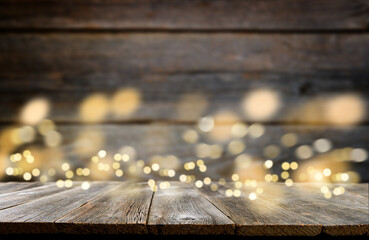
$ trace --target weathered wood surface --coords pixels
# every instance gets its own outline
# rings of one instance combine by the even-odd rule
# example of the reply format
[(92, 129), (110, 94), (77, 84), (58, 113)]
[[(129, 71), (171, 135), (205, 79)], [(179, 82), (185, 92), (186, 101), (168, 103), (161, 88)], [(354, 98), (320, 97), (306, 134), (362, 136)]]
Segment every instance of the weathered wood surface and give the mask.
[(87, 203), (56, 221), (59, 231), (70, 233), (96, 233), (143, 234), (147, 233), (146, 224), (148, 220), (148, 213), (152, 198), (153, 193), (146, 183), (123, 183), (113, 190), (108, 192), (101, 196)]
[(289, 0), (277, 0), (273, 1), (263, 0), (249, 0), (245, 1), (239, 0), (199, 0), (183, 1), (159, 0), (151, 1), (147, 0), (105, 1), (36, 1), (23, 0), (19, 1), (7, 0), (1, 2), (0, 12), (1, 18), (0, 27), (4, 29), (97, 29), (120, 30), (132, 29), (175, 30), (181, 29), (186, 30), (275, 30), (279, 31), (288, 30), (367, 30), (368, 2), (364, 0), (355, 1), (345, 0), (303, 0), (299, 1)]
[(284, 209), (271, 202), (265, 200), (259, 199), (255, 201), (250, 200), (247, 195), (243, 195), (240, 197), (229, 197), (225, 195), (225, 190), (228, 188), (222, 187), (216, 192), (213, 192), (207, 187), (200, 190), (209, 201), (211, 202), (236, 223), (236, 235), (253, 236), (313, 236), (318, 235), (321, 231), (321, 225), (314, 221), (306, 218), (306, 217)]
[(1, 183), (0, 186), (0, 194), (13, 192), (39, 186), (42, 184), (38, 183), (25, 183), (13, 182), (10, 182), (6, 183)]
[(43, 197), (37, 200), (28, 202), (17, 206), (8, 208), (0, 211), (0, 231), (3, 233), (48, 233), (57, 232), (54, 222), (65, 215), (70, 212), (103, 194), (104, 192), (112, 189), (112, 187), (116, 187), (116, 184), (112, 184), (101, 182), (99, 183), (94, 183), (88, 190), (84, 191), (77, 185), (73, 188), (64, 192), (53, 194), (49, 196)]
[[(196, 92), (203, 96), (209, 107), (205, 112), (213, 112), (220, 109), (227, 109), (237, 112), (246, 121), (254, 119), (242, 113), (240, 103), (246, 93), (255, 88), (271, 88), (282, 96), (282, 107), (271, 121), (287, 123), (295, 122), (304, 123), (324, 123), (324, 119), (307, 117), (297, 111), (302, 105), (321, 96), (326, 97), (330, 94), (351, 92), (362, 93), (368, 90), (367, 78), (369, 66), (367, 61), (369, 36), (365, 34), (352, 35), (348, 34), (235, 34), (142, 34), (138, 33), (92, 34), (75, 33), (70, 34), (0, 34), (0, 84), (2, 92), (0, 99), (1, 120), (15, 120), (20, 107), (33, 96), (43, 96), (50, 99), (53, 109), (50, 117), (58, 121), (79, 121), (78, 108), (80, 102), (89, 94), (95, 92), (105, 92), (109, 95), (121, 87), (132, 86), (142, 92), (142, 103), (136, 114), (127, 118), (132, 121), (155, 120), (195, 120), (200, 116), (191, 114), (177, 114), (178, 102), (184, 94)], [(106, 120), (125, 121), (127, 117), (114, 117), (110, 115)], [(368, 102), (367, 96), (362, 94), (364, 103)], [(365, 114), (363, 121), (368, 121)]]
[(148, 231), (153, 234), (167, 235), (178, 234), (198, 234), (202, 235), (219, 234), (233, 234), (234, 230), (234, 223), (217, 208), (204, 198), (189, 184), (177, 182), (170, 182), (171, 186), (167, 189), (159, 189), (154, 194), (148, 222)]
[(333, 235), (363, 235), (368, 233), (369, 229), (369, 202), (364, 200), (363, 197), (347, 193), (341, 196), (329, 199), (325, 199), (320, 191), (320, 186), (312, 190), (307, 184), (300, 184), (290, 187), (285, 186), (283, 183), (271, 184), (266, 183), (261, 185), (264, 189), (264, 193), (259, 197), (265, 200), (273, 203), (287, 210), (303, 216), (323, 226), (323, 232)]
[[(28, 201), (21, 202), (17, 205), (0, 210), (0, 233), (49, 233), (53, 232), (66, 233), (111, 233), (160, 234), (164, 235), (181, 234), (219, 234), (253, 236), (312, 236), (321, 234), (354, 236), (369, 234), (369, 203), (362, 200), (366, 197), (360, 194), (369, 184), (342, 185), (348, 190), (342, 195), (334, 196), (330, 199), (325, 199), (320, 191), (321, 184), (302, 184), (296, 183), (290, 188), (281, 183), (259, 183), (258, 186), (263, 188), (264, 192), (253, 201), (248, 198), (249, 194), (256, 190), (249, 187), (240, 188), (241, 197), (230, 197), (225, 195), (225, 190), (234, 187), (231, 183), (219, 187), (218, 191), (211, 191), (207, 185), (197, 190), (192, 184), (172, 182), (169, 189), (159, 189), (153, 193), (145, 182), (93, 182), (89, 190), (81, 190), (78, 181), (72, 189), (58, 189), (54, 182), (40, 186), (8, 194), (16, 196), (23, 192), (29, 197)], [(8, 201), (7, 198), (0, 197), (0, 203)], [(37, 198), (32, 198), (37, 192), (41, 193)], [(42, 196), (46, 191), (50, 191), (49, 195)], [(333, 184), (329, 187), (342, 186)], [(32, 189), (35, 193), (30, 195)], [(7, 185), (3, 182), (0, 186)], [(26, 186), (26, 183), (19, 183)], [(55, 192), (51, 191), (54, 187)]]

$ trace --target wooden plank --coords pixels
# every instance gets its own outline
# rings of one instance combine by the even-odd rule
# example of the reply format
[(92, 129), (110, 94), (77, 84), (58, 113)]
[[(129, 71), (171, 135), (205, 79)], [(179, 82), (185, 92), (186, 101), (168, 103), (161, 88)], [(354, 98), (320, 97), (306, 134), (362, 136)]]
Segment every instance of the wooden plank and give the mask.
[(59, 232), (68, 233), (88, 233), (129, 234), (147, 234), (146, 224), (151, 200), (153, 193), (147, 184), (147, 183), (128, 182), (121, 185), (112, 191), (108, 192), (96, 199), (91, 201), (54, 222)]
[(21, 205), (5, 209), (0, 211), (0, 233), (53, 233), (57, 232), (54, 222), (79, 207), (94, 199), (115, 187), (118, 187), (116, 183), (99, 182), (101, 183), (93, 183), (88, 190), (83, 190), (79, 187), (74, 188), (69, 190), (46, 197), (41, 198), (36, 201), (32, 201)]
[(349, 185), (345, 186), (345, 189), (351, 193), (351, 194), (363, 196), (367, 198), (369, 202), (369, 184), (359, 184), (357, 185)]
[[(266, 183), (261, 186), (264, 188), (264, 193), (259, 197), (289, 211), (299, 214), (320, 224), (323, 225), (323, 232), (332, 235), (364, 235), (368, 233), (369, 227), (369, 207), (366, 212), (359, 206), (345, 202), (341, 202), (341, 204), (337, 204), (334, 200), (326, 199), (320, 194), (307, 193), (304, 187), (299, 185), (293, 186), (289, 188), (280, 183), (281, 184), (270, 184)], [(354, 198), (354, 195), (350, 195), (349, 198)], [(248, 193), (250, 190), (246, 190)]]
[(154, 194), (150, 211), (148, 225), (147, 225), (149, 233), (157, 235), (166, 235), (199, 234), (201, 235), (206, 234), (216, 235), (221, 234), (234, 234), (234, 223), (226, 216), (207, 200), (196, 190), (189, 184), (177, 182), (170, 182), (171, 186), (167, 189), (159, 189)]
[[(364, 34), (224, 34), (128, 34), (124, 33), (108, 34), (91, 34), (68, 33), (64, 34), (4, 34), (0, 36), (0, 80), (0, 85), (3, 90), (0, 99), (1, 120), (6, 121), (17, 119), (20, 107), (33, 97), (42, 96), (49, 98), (54, 107), (50, 117), (59, 121), (79, 121), (79, 103), (92, 92), (105, 92), (109, 96), (122, 87), (131, 86), (141, 91), (142, 101), (138, 110), (131, 116), (107, 115), (106, 121), (125, 121), (176, 120), (194, 121), (202, 114), (211, 113), (221, 109), (228, 109), (237, 113), (245, 121), (253, 120), (252, 116), (243, 114), (241, 102), (247, 92), (260, 88), (271, 88), (281, 95), (282, 101), (281, 108), (274, 117), (265, 121), (282, 122), (313, 123), (318, 124), (331, 123), (317, 114), (303, 114), (297, 110), (304, 109), (304, 105), (334, 94), (353, 92), (358, 93), (364, 103), (368, 102), (366, 93), (369, 88), (367, 80), (369, 66), (367, 59), (369, 49), (365, 47), (369, 40), (369, 36)], [(199, 110), (200, 114), (180, 114), (178, 109), (180, 99), (186, 94), (194, 94), (194, 89), (204, 100), (205, 109)], [(368, 121), (366, 114), (361, 121)]]
[(209, 187), (207, 186), (198, 190), (218, 208), (236, 223), (236, 234), (244, 236), (314, 236), (320, 234), (322, 229), (320, 224), (303, 216), (282, 208), (270, 202), (260, 199), (253, 201), (248, 198), (248, 194), (246, 195), (243, 194), (239, 197), (230, 197), (226, 196), (225, 191), (227, 188), (222, 186), (216, 191), (211, 191)]
[(61, 192), (66, 190), (66, 188), (58, 188), (55, 183), (48, 183), (42, 185), (38, 187), (34, 187), (30, 189), (22, 189), (15, 192), (7, 191), (4, 193), (0, 194), (0, 210), (11, 207), (15, 206), (28, 202), (36, 200), (39, 198), (52, 195), (53, 194)]
[(15, 1), (7, 0), (1, 2), (0, 14), (2, 18), (0, 22), (0, 27), (8, 29), (110, 29), (134, 29), (174, 30), (178, 29), (191, 30), (211, 30), (215, 29), (236, 30), (361, 30), (367, 30), (367, 1), (331, 0), (304, 0), (300, 1), (286, 0), (269, 1), (265, 0), (250, 0), (246, 1), (238, 0), (192, 0), (188, 1), (174, 0), (155, 0), (117, 1), (113, 0), (105, 1), (76, 1), (68, 0), (60, 2), (56, 0), (50, 1), (39, 1), (35, 2), (27, 0)]
[(367, 188), (367, 184), (332, 184), (310, 183), (299, 183), (299, 188), (307, 194), (311, 195), (316, 196), (322, 195), (321, 190), (322, 185), (328, 186), (328, 187), (332, 192), (334, 188), (342, 187), (346, 190), (343, 194), (336, 196), (332, 197), (329, 201), (335, 204), (341, 205), (347, 207), (355, 206), (355, 210), (360, 210), (365, 213), (369, 213), (369, 202), (367, 196), (363, 196), (363, 189)]
[(26, 189), (31, 188), (37, 187), (41, 185), (41, 183), (37, 182), (33, 183), (35, 182), (24, 183), (26, 182), (9, 182), (0, 185), (0, 194), (5, 193), (15, 192), (18, 191)]

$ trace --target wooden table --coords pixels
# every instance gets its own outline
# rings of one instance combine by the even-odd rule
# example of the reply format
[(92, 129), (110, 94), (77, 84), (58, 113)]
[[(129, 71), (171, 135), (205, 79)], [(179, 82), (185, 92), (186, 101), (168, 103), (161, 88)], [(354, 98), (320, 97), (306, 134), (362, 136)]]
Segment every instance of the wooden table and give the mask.
[(55, 183), (21, 183), (9, 182), (0, 184), (0, 233), (109, 233), (169, 235), (174, 234), (216, 234), (258, 236), (280, 236), (291, 235), (308, 236), (317, 235), (322, 233), (332, 235), (364, 235), (369, 233), (368, 184), (343, 185), (346, 193), (328, 199), (324, 198), (320, 190), (320, 184), (294, 184), (291, 188), (279, 183), (261, 183), (257, 184), (265, 191), (254, 200), (249, 200), (249, 195), (256, 188), (248, 187), (242, 187), (240, 197), (229, 197), (224, 192), (232, 186), (231, 182), (219, 187), (217, 191), (212, 191), (207, 185), (199, 189), (190, 184), (178, 182), (170, 182), (170, 187), (152, 192), (146, 182), (91, 182), (89, 190), (83, 190), (80, 182), (75, 182), (72, 188), (58, 188)]

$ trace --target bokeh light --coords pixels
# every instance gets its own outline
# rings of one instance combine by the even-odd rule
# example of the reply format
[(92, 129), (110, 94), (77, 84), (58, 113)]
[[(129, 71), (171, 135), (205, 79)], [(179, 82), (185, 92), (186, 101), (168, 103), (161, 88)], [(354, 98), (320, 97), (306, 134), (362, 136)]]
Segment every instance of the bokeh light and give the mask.
[(20, 119), (21, 123), (30, 125), (34, 125), (38, 123), (48, 115), (50, 110), (50, 104), (48, 100), (44, 98), (35, 98), (26, 103), (26, 104), (21, 110), (20, 115)]
[(269, 119), (277, 112), (280, 107), (280, 97), (275, 91), (267, 89), (259, 89), (251, 92), (247, 94), (243, 100), (243, 107), (245, 114), (249, 117), (251, 121), (261, 121)]

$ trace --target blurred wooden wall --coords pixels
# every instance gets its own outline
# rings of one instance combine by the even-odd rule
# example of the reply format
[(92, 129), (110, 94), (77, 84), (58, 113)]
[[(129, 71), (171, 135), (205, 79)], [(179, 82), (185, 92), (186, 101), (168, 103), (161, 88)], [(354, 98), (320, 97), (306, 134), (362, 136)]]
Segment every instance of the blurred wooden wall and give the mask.
[[(247, 140), (247, 147), (252, 152), (262, 152), (262, 147), (279, 142), (284, 132), (295, 132), (301, 135), (299, 144), (311, 144), (316, 139), (322, 137), (330, 138), (335, 147), (369, 147), (368, 113), (357, 125), (348, 128), (334, 125), (312, 112), (318, 116), (308, 116), (300, 111), (304, 103), (315, 100), (320, 96), (351, 92), (361, 94), (367, 107), (369, 86), (369, 0), (153, 0), (60, 1), (0, 0), (0, 119), (3, 127), (16, 121), (21, 107), (32, 97), (41, 96), (50, 99), (53, 109), (49, 118), (54, 120), (63, 136), (64, 150), (71, 146), (81, 128), (78, 113), (79, 103), (91, 93), (101, 92), (109, 94), (121, 88), (130, 86), (141, 90), (142, 102), (137, 112), (128, 118), (122, 118), (110, 116), (103, 121), (88, 127), (104, 130), (107, 148), (113, 150), (125, 144), (135, 146), (143, 158), (152, 155), (163, 146), (163, 152), (173, 154), (186, 161), (195, 159), (193, 147), (182, 142), (181, 133), (198, 120), (196, 116), (177, 114), (178, 102), (185, 93), (201, 93), (208, 102), (208, 107), (203, 114), (212, 114), (221, 108), (234, 111), (246, 122), (252, 122), (240, 109), (239, 103), (246, 92), (254, 89), (267, 87), (280, 93), (284, 104), (274, 118), (263, 122), (267, 129), (266, 134), (257, 141)], [(352, 166), (369, 181), (368, 164), (364, 162)], [(294, 159), (293, 149), (286, 149), (275, 161), (282, 161)]]

